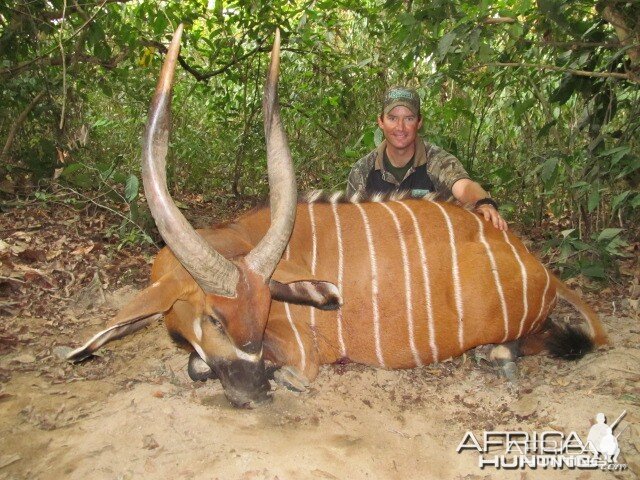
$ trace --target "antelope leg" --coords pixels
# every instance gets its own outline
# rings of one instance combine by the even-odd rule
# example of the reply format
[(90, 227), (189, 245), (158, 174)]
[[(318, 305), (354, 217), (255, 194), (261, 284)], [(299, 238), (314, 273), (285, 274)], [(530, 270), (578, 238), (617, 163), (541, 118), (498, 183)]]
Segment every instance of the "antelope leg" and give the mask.
[(499, 375), (507, 379), (509, 382), (516, 383), (519, 376), (515, 359), (519, 356), (518, 341), (515, 341), (497, 345), (493, 344), (482, 345), (474, 348), (474, 354), (476, 361), (484, 361), (489, 363), (493, 366), (497, 368)]
[(279, 385), (296, 392), (305, 392), (309, 386), (309, 382), (302, 372), (299, 371), (296, 367), (290, 366), (283, 366), (283, 367), (275, 371), (273, 375), (275, 382)]

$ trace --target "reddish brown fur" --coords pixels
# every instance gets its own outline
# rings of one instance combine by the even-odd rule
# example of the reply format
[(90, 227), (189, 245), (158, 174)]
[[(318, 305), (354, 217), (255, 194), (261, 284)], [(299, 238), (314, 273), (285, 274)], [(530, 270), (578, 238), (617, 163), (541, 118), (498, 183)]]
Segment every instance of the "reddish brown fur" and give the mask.
[[(229, 358), (235, 355), (233, 347), (251, 353), (263, 348), (265, 358), (279, 365), (295, 366), (311, 381), (317, 374), (319, 365), (341, 360), (336, 311), (314, 311), (316, 329), (311, 328), (312, 306), (288, 305), (306, 356), (304, 360), (282, 302), (271, 302), (266, 285), (244, 267), (242, 258), (263, 236), (269, 226), (269, 211), (265, 209), (250, 212), (236, 221), (215, 229), (198, 231), (216, 250), (239, 265), (241, 273), (237, 296), (233, 298), (205, 295), (167, 248), (158, 253), (150, 278), (163, 294), (161, 301), (151, 286), (122, 311), (112, 323), (124, 322), (136, 316), (164, 311), (166, 327), (194, 345), (200, 345), (208, 358)], [(415, 346), (422, 364), (458, 355), (478, 345), (499, 343), (517, 339), (524, 310), (521, 269), (502, 233), (483, 220), (485, 238), (493, 252), (508, 311), (508, 334), (505, 339), (502, 309), (485, 246), (481, 243), (476, 214), (448, 203), (440, 203), (451, 220), (455, 234), (463, 308), (464, 341), (461, 347), (458, 341), (458, 322), (454, 293), (451, 252), (446, 222), (438, 206), (430, 201), (411, 199), (386, 203), (398, 217), (409, 258)], [(400, 240), (391, 216), (381, 203), (360, 204), (369, 217), (378, 269), (380, 343), (385, 366), (389, 368), (407, 368), (417, 366), (410, 345)], [(344, 255), (342, 329), (348, 361), (379, 366), (374, 337), (371, 265), (363, 220), (356, 204), (344, 203), (336, 206), (340, 220)], [(312, 274), (312, 228), (307, 204), (297, 205), (296, 222), (288, 247), (288, 259), (281, 260), (272, 278), (283, 283), (302, 280), (317, 279), (338, 284), (338, 244), (332, 203), (315, 203), (312, 207), (316, 226), (317, 256), (316, 271)], [(556, 301), (556, 287), (562, 283), (552, 276), (544, 299), (543, 294), (547, 279), (544, 268), (513, 234), (507, 235), (526, 269), (528, 309), (521, 336), (537, 333)], [(412, 209), (422, 232), (430, 280), (437, 357), (432, 350), (426, 315), (426, 304), (418, 242), (411, 217), (401, 203)], [(598, 345), (607, 341), (596, 317), (592, 317)], [(226, 336), (207, 317), (217, 318), (225, 322)], [(194, 319), (201, 319), (202, 336), (198, 339), (194, 329)], [(540, 349), (534, 334), (527, 343), (532, 352)], [(577, 297), (571, 297), (572, 303), (578, 301), (584, 311), (585, 304)], [(563, 286), (564, 298), (569, 290)]]
[[(432, 295), (439, 357), (434, 359), (430, 350), (425, 315), (425, 302), (419, 269), (420, 260), (415, 236), (407, 234), (407, 245), (414, 284), (415, 339), (423, 363), (459, 355), (464, 351), (480, 344), (499, 343), (503, 340), (502, 315), (484, 247), (478, 243), (478, 228), (470, 212), (449, 204), (443, 204), (452, 218), (458, 249), (464, 310), (473, 314), (464, 316), (465, 342), (463, 350), (457, 344), (457, 317), (452, 296), (451, 262), (446, 224), (433, 203), (417, 200), (404, 200), (412, 208), (425, 232), (428, 268), (431, 273)], [(409, 349), (405, 313), (402, 262), (398, 239), (390, 217), (380, 204), (370, 203), (364, 205), (372, 220), (372, 233), (376, 241), (381, 301), (380, 305), (381, 339), (387, 368), (404, 368), (416, 366)], [(369, 258), (362, 222), (354, 204), (345, 204), (338, 207), (342, 223), (351, 227), (343, 232), (345, 255), (344, 303), (342, 310), (348, 358), (358, 363), (377, 364), (373, 335)], [(520, 295), (520, 299), (506, 302), (511, 306), (508, 341), (516, 337), (522, 313), (520, 270), (510, 249), (501, 238), (502, 234), (487, 223), (485, 234), (494, 251), (499, 267), (512, 281), (505, 285), (505, 295), (508, 299)], [(315, 277), (337, 283), (336, 242), (330, 204), (316, 204), (316, 217), (328, 220), (315, 222), (323, 227), (318, 239), (318, 255), (328, 260), (320, 260)], [(523, 258), (523, 262), (531, 273), (529, 297), (532, 301), (524, 332), (528, 330), (538, 313), (546, 278), (542, 266), (514, 236), (509, 237)], [(316, 312), (320, 363), (331, 363), (341, 358), (337, 345), (336, 312)], [(309, 223), (306, 205), (298, 208), (297, 221), (290, 243), (290, 262), (309, 265)], [(410, 218), (402, 209), (390, 204), (398, 216), (404, 231), (409, 232), (413, 230)], [(309, 317), (309, 307), (291, 306), (293, 315), (303, 326)], [(271, 318), (284, 317), (282, 304), (273, 304)], [(551, 286), (545, 299), (547, 306), (555, 294)]]
[[(471, 216), (475, 214), (450, 204), (442, 204), (452, 221), (457, 242), (464, 310), (465, 345), (461, 349), (457, 341), (457, 318), (453, 296), (452, 268), (446, 223), (434, 203), (421, 200), (403, 200), (414, 211), (423, 232), (432, 286), (432, 298), (438, 358), (434, 358), (430, 348), (425, 315), (425, 297), (419, 270), (420, 258), (410, 217), (398, 204), (388, 204), (398, 216), (405, 234), (413, 281), (413, 304), (416, 345), (423, 363), (458, 355), (476, 345), (502, 342), (504, 335), (502, 312), (484, 246), (480, 243), (477, 223)], [(348, 358), (355, 362), (377, 365), (373, 335), (370, 265), (362, 220), (355, 204), (338, 204), (345, 255), (342, 317)], [(409, 347), (399, 240), (390, 216), (379, 203), (365, 203), (364, 207), (371, 219), (372, 232), (375, 242), (379, 276), (381, 341), (386, 367), (403, 368), (416, 366)], [(296, 224), (289, 243), (289, 261), (281, 261), (273, 279), (278, 279), (288, 264), (297, 266), (298, 280), (316, 278), (337, 284), (337, 241), (331, 203), (313, 204), (317, 233), (318, 264), (315, 275), (311, 275), (311, 227), (307, 204), (298, 204)], [(304, 369), (307, 377), (312, 380), (317, 372), (317, 364), (331, 363), (340, 359), (335, 311), (316, 311), (317, 354), (313, 342), (313, 333), (309, 327), (311, 307), (289, 305), (309, 357)], [(507, 341), (517, 337), (523, 310), (520, 268), (500, 232), (485, 222), (485, 236), (493, 251), (501, 278), (508, 307), (509, 329)], [(241, 253), (257, 242), (268, 228), (268, 213), (267, 209), (252, 212), (224, 228), (206, 232), (208, 238), (224, 255)], [(265, 335), (265, 356), (277, 364), (292, 364), (300, 367), (300, 355), (282, 303), (273, 302)], [(546, 278), (543, 267), (510, 232), (509, 239), (521, 257), (528, 274), (529, 312), (522, 332), (528, 333), (539, 314)], [(545, 318), (555, 302), (556, 292), (552, 281), (545, 297), (541, 319)], [(241, 248), (220, 240), (229, 239), (247, 241)], [(539, 321), (536, 331), (543, 325)]]

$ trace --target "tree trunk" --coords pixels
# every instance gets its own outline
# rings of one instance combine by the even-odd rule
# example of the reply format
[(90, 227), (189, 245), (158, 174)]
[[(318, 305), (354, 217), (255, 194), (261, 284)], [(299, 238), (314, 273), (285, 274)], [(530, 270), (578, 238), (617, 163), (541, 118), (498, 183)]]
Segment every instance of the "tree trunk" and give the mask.
[(9, 132), (7, 139), (0, 155), (0, 160), (5, 160), (20, 128), (24, 123), (28, 115), (31, 111), (39, 102), (45, 94), (47, 92), (44, 90), (40, 91), (20, 114), (12, 126)]
[(623, 13), (616, 9), (614, 2), (603, 2), (601, 5), (601, 17), (612, 25), (622, 46), (626, 47), (630, 47), (627, 51), (633, 69), (640, 68), (640, 35), (631, 27), (628, 24)]

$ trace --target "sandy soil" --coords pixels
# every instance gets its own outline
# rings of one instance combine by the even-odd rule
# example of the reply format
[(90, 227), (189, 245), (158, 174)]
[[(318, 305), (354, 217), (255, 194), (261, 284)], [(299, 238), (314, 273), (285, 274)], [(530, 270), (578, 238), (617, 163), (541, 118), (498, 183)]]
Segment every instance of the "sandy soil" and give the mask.
[[(522, 379), (517, 386), (506, 383), (488, 366), (470, 356), (408, 371), (385, 371), (357, 365), (324, 367), (308, 393), (297, 394), (277, 387), (272, 405), (251, 412), (231, 409), (218, 382), (193, 383), (186, 374), (187, 355), (172, 344), (161, 323), (105, 348), (100, 357), (80, 365), (70, 366), (61, 358), (65, 351), (60, 343), (78, 341), (99, 328), (110, 313), (135, 291), (129, 287), (103, 297), (94, 295), (94, 316), (86, 319), (79, 310), (69, 310), (66, 320), (74, 338), (60, 339), (58, 347), (35, 341), (0, 358), (0, 369), (13, 371), (0, 393), (0, 479), (139, 479), (240, 479), (244, 480), (305, 479), (451, 479), (554, 478), (569, 479), (635, 478), (640, 474), (640, 330), (636, 311), (628, 306), (602, 316), (615, 345), (571, 364), (540, 356), (520, 359)], [(628, 412), (620, 427), (627, 427), (620, 437), (621, 460), (630, 465), (626, 473), (607, 473), (596, 470), (526, 471), (480, 470), (476, 451), (455, 452), (467, 429), (481, 436), (483, 430), (575, 431), (585, 439), (596, 412), (604, 412), (611, 422), (623, 409)], [(47, 329), (47, 317), (8, 319), (9, 329), (32, 323)], [(555, 316), (576, 315), (568, 309), (558, 310)]]

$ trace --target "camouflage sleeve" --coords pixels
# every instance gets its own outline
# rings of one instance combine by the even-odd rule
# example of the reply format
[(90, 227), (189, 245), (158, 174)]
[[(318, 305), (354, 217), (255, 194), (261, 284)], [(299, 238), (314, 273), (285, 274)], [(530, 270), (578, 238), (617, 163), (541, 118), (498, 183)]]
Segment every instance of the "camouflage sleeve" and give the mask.
[(461, 179), (469, 179), (470, 177), (462, 165), (458, 158), (439, 147), (434, 145), (427, 145), (428, 168), (428, 172), (440, 197), (446, 199), (452, 196), (452, 188), (454, 183)]
[(352, 168), (348, 177), (346, 193), (347, 198), (351, 197), (355, 194), (364, 195), (366, 190), (366, 185), (368, 176), (375, 163), (376, 151), (374, 151), (357, 161)]

